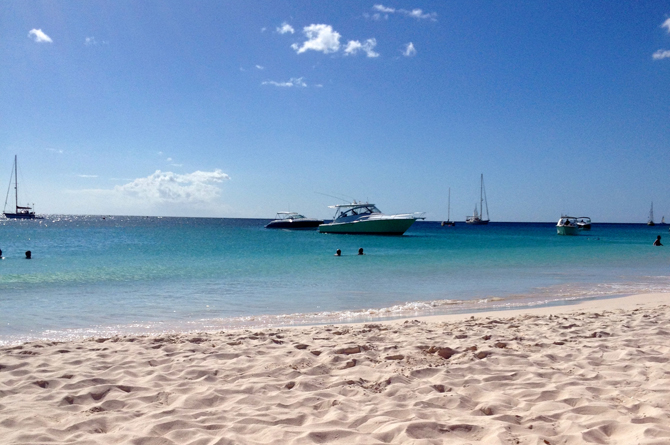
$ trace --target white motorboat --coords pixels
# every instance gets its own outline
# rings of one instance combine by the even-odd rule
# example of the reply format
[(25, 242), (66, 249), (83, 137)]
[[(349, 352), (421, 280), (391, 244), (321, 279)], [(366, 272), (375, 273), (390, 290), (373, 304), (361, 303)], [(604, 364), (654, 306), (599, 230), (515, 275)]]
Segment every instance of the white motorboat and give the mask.
[(577, 225), (580, 230), (591, 230), (591, 221), (590, 217), (586, 217), (582, 216), (584, 217), (578, 217), (577, 220)]
[(323, 220), (308, 218), (296, 212), (278, 212), (274, 220), (267, 224), (264, 228), (275, 229), (304, 230), (315, 229), (324, 222)]
[(319, 225), (319, 232), (324, 233), (351, 234), (370, 234), (393, 235), (403, 235), (416, 220), (425, 219), (424, 213), (415, 213), (388, 215), (382, 213), (374, 204), (368, 203), (362, 203), (354, 201), (352, 204), (348, 204), (329, 206), (329, 208), (337, 209), (332, 223)]
[(558, 235), (577, 235), (579, 230), (577, 223), (577, 218), (568, 216), (562, 216), (559, 220), (556, 226)]
[[(472, 216), (467, 216), (465, 222), (472, 225), (485, 225), (489, 223), (490, 219), (489, 220), (488, 206), (485, 191), (483, 177), (483, 173), (481, 176), (480, 193), (479, 213), (476, 205)], [(483, 208), (484, 204), (486, 207), (486, 219), (483, 218)]]

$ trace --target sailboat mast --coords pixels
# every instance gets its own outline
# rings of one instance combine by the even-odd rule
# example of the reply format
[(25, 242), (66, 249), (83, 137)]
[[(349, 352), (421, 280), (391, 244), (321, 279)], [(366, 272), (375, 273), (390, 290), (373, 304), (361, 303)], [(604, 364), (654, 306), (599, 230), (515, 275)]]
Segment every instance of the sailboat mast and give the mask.
[(480, 207), (479, 205), (480, 211), (480, 217), (483, 217), (483, 173), (481, 174), (480, 185)]
[(450, 221), (450, 189), (449, 187), (448, 196), (448, 220), (446, 221)]
[(15, 212), (18, 213), (18, 189), (17, 168), (17, 155), (15, 155), (14, 175), (15, 183)]

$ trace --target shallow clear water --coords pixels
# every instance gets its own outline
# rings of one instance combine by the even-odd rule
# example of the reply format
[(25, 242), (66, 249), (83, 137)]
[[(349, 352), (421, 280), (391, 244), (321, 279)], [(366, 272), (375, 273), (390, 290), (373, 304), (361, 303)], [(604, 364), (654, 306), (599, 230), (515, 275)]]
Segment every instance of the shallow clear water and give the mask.
[[(557, 304), (576, 299), (603, 297), (651, 291), (669, 291), (670, 247), (652, 247), (656, 235), (669, 233), (666, 226), (595, 224), (592, 230), (573, 237), (557, 236), (554, 224), (504, 223), (476, 226), (441, 227), (437, 222), (418, 222), (402, 237), (321, 234), (316, 231), (288, 231), (263, 229), (268, 220), (234, 219), (54, 216), (38, 221), (0, 220), (0, 247), (5, 258), (0, 262), (0, 344), (40, 338), (60, 339), (120, 333), (146, 333), (302, 323), (356, 321), (385, 317), (444, 313), (537, 304)], [(33, 260), (24, 259), (25, 250), (32, 250)], [(359, 247), (364, 247), (366, 256), (355, 255)], [(339, 247), (342, 257), (332, 255)]]

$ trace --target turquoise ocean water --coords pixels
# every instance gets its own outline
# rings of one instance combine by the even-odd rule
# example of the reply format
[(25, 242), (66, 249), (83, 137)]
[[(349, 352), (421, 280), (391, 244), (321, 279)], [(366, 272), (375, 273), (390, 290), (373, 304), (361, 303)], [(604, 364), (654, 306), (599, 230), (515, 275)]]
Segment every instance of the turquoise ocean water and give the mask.
[[(670, 233), (667, 226), (594, 224), (592, 230), (575, 237), (556, 236), (555, 223), (492, 223), (487, 226), (442, 227), (436, 222), (418, 222), (402, 237), (321, 234), (316, 231), (288, 231), (263, 229), (268, 220), (242, 219), (53, 216), (37, 221), (0, 220), (0, 245), (4, 258), (0, 263), (0, 345), (39, 339), (63, 340), (83, 337), (270, 326), (310, 323), (330, 323), (520, 307), (541, 304), (564, 304), (579, 299), (598, 298), (646, 292), (670, 291)], [(668, 238), (668, 247), (651, 246), (658, 234)], [(25, 250), (32, 250), (33, 260), (24, 259)], [(367, 255), (355, 255), (360, 246)], [(339, 247), (342, 257), (332, 255)]]

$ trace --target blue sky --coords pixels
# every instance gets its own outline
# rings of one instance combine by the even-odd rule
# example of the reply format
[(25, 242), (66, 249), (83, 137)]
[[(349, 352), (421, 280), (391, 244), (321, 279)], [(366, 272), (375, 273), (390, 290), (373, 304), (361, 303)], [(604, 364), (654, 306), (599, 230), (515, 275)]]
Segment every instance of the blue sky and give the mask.
[(492, 221), (556, 221), (561, 213), (590, 215), (597, 222), (645, 222), (652, 200), (657, 220), (670, 212), (670, 1), (638, 2), (582, 1), (534, 2), (456, 1), (369, 2), (355, 1), (98, 1), (74, 2), (5, 0), (0, 9), (0, 186), (5, 192), (15, 153), (19, 158), (21, 201), (35, 202), (38, 213), (243, 217), (272, 217), (277, 211), (290, 210), (328, 219), (337, 200), (323, 194), (373, 201), (386, 213), (425, 211), (430, 221), (447, 218), (447, 190), (451, 188), (451, 219), (464, 220), (479, 199), (479, 175), (484, 174)]

